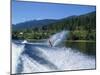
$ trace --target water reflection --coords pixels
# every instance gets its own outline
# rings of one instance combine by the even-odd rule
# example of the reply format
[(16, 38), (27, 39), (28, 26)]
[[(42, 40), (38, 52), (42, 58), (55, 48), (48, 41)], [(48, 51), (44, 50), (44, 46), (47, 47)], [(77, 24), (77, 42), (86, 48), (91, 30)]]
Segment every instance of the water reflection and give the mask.
[(88, 55), (92, 55), (95, 56), (96, 54), (96, 42), (67, 42), (65, 43), (67, 48), (68, 47), (69, 47), (73, 49), (74, 50), (79, 51)]

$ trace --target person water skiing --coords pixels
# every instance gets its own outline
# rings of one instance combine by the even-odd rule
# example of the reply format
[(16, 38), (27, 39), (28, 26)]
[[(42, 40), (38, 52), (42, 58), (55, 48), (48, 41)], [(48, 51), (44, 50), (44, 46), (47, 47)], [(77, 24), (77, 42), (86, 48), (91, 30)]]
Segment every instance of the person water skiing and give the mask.
[(52, 46), (52, 44), (50, 40), (49, 41), (51, 48)]

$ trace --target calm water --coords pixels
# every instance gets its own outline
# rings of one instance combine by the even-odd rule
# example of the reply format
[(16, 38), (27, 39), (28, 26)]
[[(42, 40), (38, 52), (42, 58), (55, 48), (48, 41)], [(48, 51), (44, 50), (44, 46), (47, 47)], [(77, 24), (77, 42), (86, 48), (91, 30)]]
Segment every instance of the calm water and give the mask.
[(66, 42), (66, 47), (69, 47), (73, 49), (74, 50), (79, 51), (83, 53), (88, 55), (92, 55), (95, 56), (96, 54), (96, 42)]

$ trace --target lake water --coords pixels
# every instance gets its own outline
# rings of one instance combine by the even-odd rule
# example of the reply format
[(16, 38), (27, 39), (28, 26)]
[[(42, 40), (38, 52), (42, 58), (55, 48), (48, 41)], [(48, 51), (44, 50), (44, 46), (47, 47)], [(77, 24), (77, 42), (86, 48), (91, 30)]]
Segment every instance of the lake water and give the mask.
[(96, 42), (67, 42), (65, 43), (66, 47), (72, 48), (74, 50), (81, 52), (85, 54), (90, 55), (95, 57), (96, 55)]
[[(62, 43), (62, 40), (64, 40), (65, 32), (61, 32), (59, 33), (58, 33), (54, 35), (48, 39), (46, 40), (48, 41), (38, 42), (31, 42), (15, 40), (12, 41), (12, 72), (13, 74), (18, 73), (26, 73), (43, 72), (57, 71), (70, 70), (77, 70), (90, 69), (94, 69), (96, 68), (95, 63), (96, 65), (95, 56), (95, 44), (93, 43), (66, 43), (66, 45), (62, 45), (64, 41)], [(55, 41), (54, 43), (50, 42), (52, 43), (52, 47), (49, 43), (48, 40), (53, 41), (51, 40)], [(58, 39), (59, 34), (63, 34), (61, 35)]]

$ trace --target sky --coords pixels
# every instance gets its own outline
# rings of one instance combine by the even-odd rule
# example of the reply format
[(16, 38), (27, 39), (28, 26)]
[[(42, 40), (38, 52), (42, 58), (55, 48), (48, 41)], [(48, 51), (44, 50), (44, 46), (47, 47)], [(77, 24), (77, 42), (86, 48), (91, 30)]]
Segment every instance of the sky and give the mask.
[(32, 2), (16, 1), (14, 0), (12, 3), (12, 24), (14, 24), (26, 21), (32, 20), (36, 20), (49, 19), (59, 19), (74, 15), (79, 15), (87, 13), (94, 11), (96, 11), (96, 7), (95, 6), (83, 5), (64, 4), (60, 4), (48, 3), (44, 3)]

